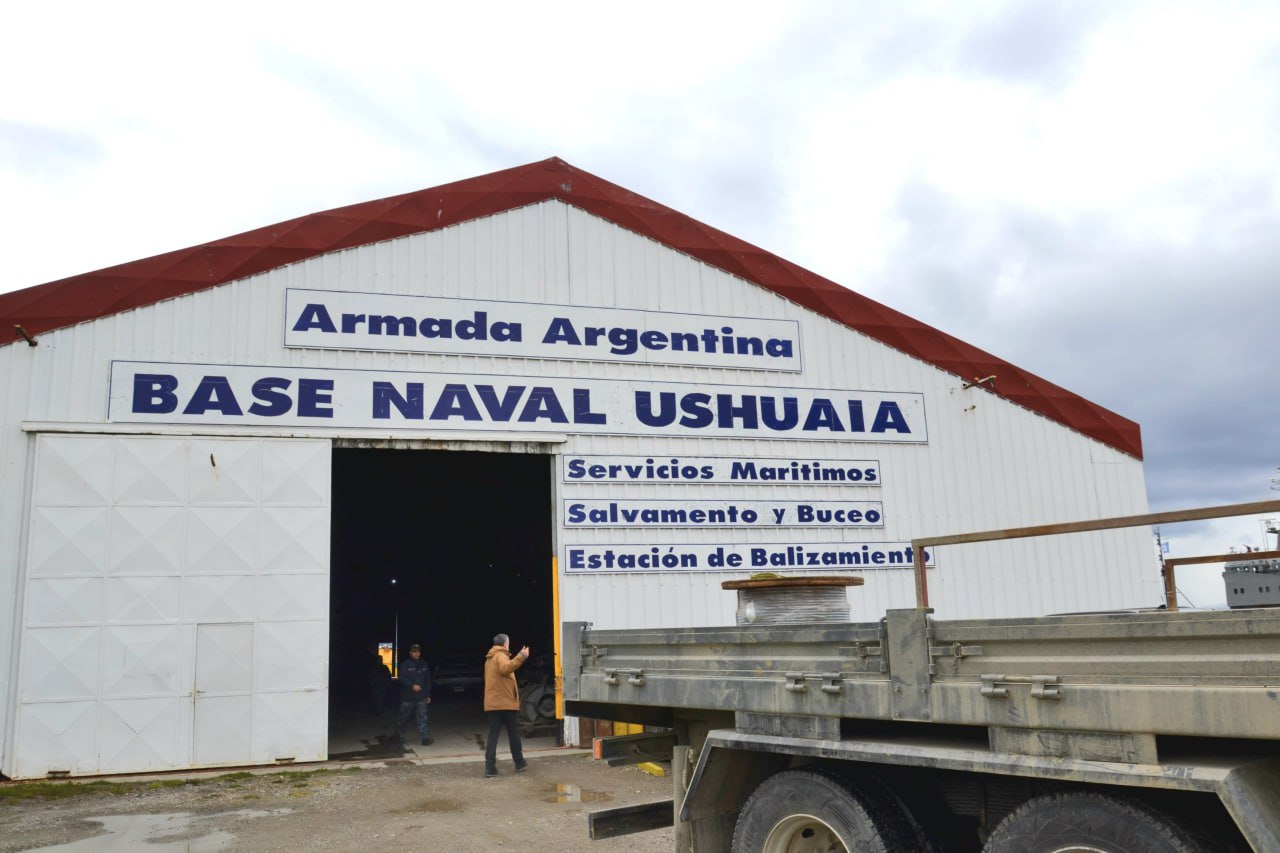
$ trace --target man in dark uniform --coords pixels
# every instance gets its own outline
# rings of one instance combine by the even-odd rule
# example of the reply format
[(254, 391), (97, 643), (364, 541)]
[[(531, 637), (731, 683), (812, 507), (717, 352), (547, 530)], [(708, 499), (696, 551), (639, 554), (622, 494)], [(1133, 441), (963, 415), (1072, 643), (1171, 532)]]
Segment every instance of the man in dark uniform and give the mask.
[(401, 661), (398, 676), (401, 692), (401, 701), (397, 721), (397, 739), (403, 743), (405, 724), (411, 716), (416, 716), (416, 723), (423, 745), (430, 745), (433, 741), (429, 734), (428, 706), (431, 702), (431, 676), (428, 664), (422, 657), (421, 645), (415, 643), (410, 646), (409, 657)]

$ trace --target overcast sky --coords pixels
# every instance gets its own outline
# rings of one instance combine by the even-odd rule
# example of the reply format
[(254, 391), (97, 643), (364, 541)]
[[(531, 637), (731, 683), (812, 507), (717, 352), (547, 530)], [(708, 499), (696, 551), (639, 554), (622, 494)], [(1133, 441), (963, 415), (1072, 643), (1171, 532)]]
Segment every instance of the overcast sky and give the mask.
[[(1268, 486), (1280, 458), (1280, 4), (1269, 2), (1051, 2), (683, 2), (675, 3), (270, 3), (11, 3), (0, 31), (0, 292), (204, 242), (323, 209), (407, 192), (553, 156), (680, 210), (992, 352), (1142, 424), (1151, 510), (1279, 498)], [(1176, 557), (1265, 544), (1259, 517), (1164, 529)], [(1180, 583), (1195, 605), (1223, 599), (1217, 571), (1184, 569)]]

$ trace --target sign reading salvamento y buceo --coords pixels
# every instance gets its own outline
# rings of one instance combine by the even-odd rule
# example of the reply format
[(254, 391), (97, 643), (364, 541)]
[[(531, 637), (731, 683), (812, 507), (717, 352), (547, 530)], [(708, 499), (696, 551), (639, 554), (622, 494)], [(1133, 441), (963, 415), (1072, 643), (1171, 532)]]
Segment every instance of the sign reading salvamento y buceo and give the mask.
[(449, 430), (775, 438), (869, 442), (924, 443), (928, 441), (923, 396), (916, 392), (884, 392), (571, 378), (268, 366), (112, 361), (107, 419), (113, 422), (432, 430)]
[(285, 298), (285, 347), (480, 355), (502, 357), (660, 364), (800, 372), (802, 367), (798, 322), (793, 321), (531, 303), (288, 288)]

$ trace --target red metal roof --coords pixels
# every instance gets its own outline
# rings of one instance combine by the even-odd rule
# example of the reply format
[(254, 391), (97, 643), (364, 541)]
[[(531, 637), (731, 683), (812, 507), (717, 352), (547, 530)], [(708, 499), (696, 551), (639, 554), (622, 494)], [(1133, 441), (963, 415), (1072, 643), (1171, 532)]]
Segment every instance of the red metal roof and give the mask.
[(0, 295), (0, 346), (21, 341), (16, 326), (33, 335), (194, 292), (333, 251), (437, 229), (549, 199), (558, 199), (756, 284), (967, 381), (995, 375), (992, 392), (1134, 457), (1143, 457), (1139, 425), (960, 340), (725, 233), (556, 159), (551, 159), (411, 193), (320, 212), (200, 245)]

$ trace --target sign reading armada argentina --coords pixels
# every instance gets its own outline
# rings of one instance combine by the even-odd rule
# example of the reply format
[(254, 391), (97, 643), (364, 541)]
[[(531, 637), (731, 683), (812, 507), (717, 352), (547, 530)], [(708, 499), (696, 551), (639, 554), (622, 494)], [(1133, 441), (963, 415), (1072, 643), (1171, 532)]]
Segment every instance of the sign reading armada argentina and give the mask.
[(288, 289), (285, 298), (285, 347), (482, 355), (504, 357), (684, 365), (797, 372), (802, 370), (798, 322), (606, 308), (370, 293)]
[(915, 392), (886, 392), (570, 378), (266, 366), (112, 361), (107, 419), (114, 422), (184, 424), (258, 425), (345, 428), (490, 431), (736, 437), (908, 443), (928, 442), (923, 395)]

